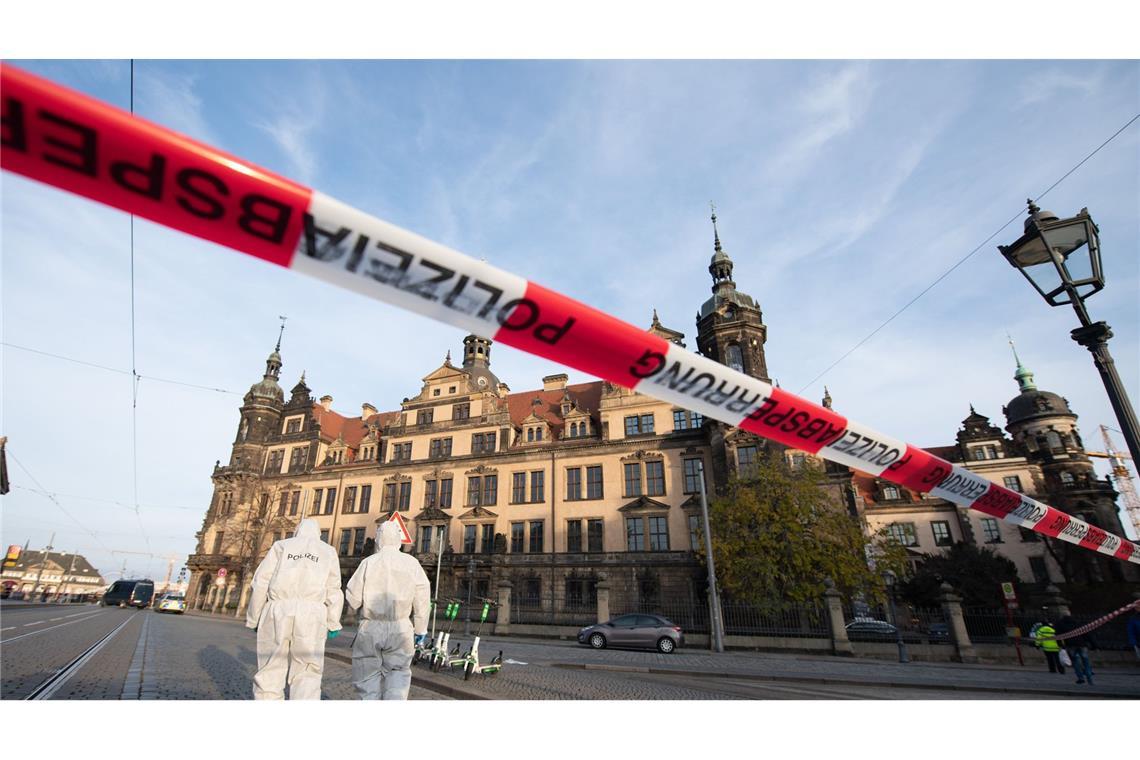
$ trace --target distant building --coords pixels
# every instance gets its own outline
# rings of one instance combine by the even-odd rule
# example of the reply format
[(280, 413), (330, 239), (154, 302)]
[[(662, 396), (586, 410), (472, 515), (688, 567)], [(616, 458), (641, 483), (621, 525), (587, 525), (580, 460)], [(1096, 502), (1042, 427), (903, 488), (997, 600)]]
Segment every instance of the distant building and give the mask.
[(36, 595), (60, 596), (102, 593), (107, 584), (96, 569), (82, 555), (31, 550), (22, 552), (13, 567), (4, 567), (0, 575), (5, 594), (20, 592), (26, 597), (32, 596), (34, 591)]
[[(564, 373), (544, 377), (540, 388), (515, 393), (492, 372), (490, 339), (468, 335), (458, 367), (449, 357), (422, 377), (420, 389), (391, 412), (364, 403), (357, 417), (334, 412), (330, 395), (314, 401), (303, 374), (287, 399), (280, 385), (280, 342), (267, 359), (264, 377), (245, 394), (229, 462), (213, 469), (214, 494), (190, 561), (190, 606), (244, 610), (250, 574), (274, 540), (290, 535), (304, 516), (319, 520), (323, 538), (338, 550), (345, 580), (371, 550), (378, 523), (397, 511), (405, 517), (415, 542), (412, 549), (434, 577), (437, 541), (444, 540), (443, 594), (490, 596), (502, 581), (511, 582), (517, 603), (562, 609), (591, 604), (598, 580), (608, 579), (621, 605), (703, 600), (706, 571), (693, 552), (698, 546), (700, 465), (709, 475), (710, 491), (720, 491), (769, 444), (755, 435), (604, 381), (570, 384)], [(1075, 428), (1076, 416), (1061, 397), (1037, 389), (1019, 362), (1020, 395), (1006, 406), (1008, 436), (971, 409), (955, 444), (933, 452), (1120, 535), (1122, 531), (1109, 482), (1096, 479)], [(986, 545), (1013, 559), (1024, 582), (1117, 579), (1132, 571), (1118, 561), (1054, 542), (1051, 548), (1026, 531), (827, 462), (827, 486), (835, 501), (864, 519), (870, 531), (884, 526), (917, 556), (963, 541)], [(721, 246), (714, 221), (713, 294), (697, 313), (697, 346), (703, 355), (767, 381), (766, 332), (759, 303), (735, 287), (732, 261)], [(648, 331), (682, 345), (683, 335), (660, 324), (655, 311)], [(790, 450), (782, 453), (794, 462), (810, 455)], [(405, 370), (396, 356), (389, 371)]]

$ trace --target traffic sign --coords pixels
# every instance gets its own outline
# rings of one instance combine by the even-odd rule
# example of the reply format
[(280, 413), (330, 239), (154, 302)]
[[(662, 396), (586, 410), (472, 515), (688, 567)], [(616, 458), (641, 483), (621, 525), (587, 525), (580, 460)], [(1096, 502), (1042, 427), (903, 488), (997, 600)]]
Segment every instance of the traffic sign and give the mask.
[(394, 511), (388, 521), (391, 522), (395, 522), (400, 528), (403, 534), (401, 541), (401, 544), (409, 545), (414, 543), (404, 520), (399, 512)]
[(1016, 600), (1016, 596), (1012, 582), (1003, 582), (1001, 585), (1003, 596), (1006, 600)]

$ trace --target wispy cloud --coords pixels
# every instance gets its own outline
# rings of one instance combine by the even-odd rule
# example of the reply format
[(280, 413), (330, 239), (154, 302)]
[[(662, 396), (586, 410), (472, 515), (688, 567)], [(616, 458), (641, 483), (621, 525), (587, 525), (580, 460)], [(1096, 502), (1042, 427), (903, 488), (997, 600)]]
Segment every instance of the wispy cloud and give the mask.
[(1075, 90), (1077, 95), (1090, 95), (1096, 93), (1100, 88), (1104, 78), (1104, 70), (1098, 70), (1085, 74), (1081, 74), (1055, 69), (1036, 71), (1022, 84), (1020, 101), (1018, 105), (1022, 107), (1042, 102), (1062, 95), (1071, 96)]
[(194, 74), (177, 73), (164, 68), (136, 64), (135, 77), (135, 109), (136, 113), (164, 126), (208, 143), (217, 144), (218, 140), (203, 115), (202, 98), (195, 92), (198, 79)]

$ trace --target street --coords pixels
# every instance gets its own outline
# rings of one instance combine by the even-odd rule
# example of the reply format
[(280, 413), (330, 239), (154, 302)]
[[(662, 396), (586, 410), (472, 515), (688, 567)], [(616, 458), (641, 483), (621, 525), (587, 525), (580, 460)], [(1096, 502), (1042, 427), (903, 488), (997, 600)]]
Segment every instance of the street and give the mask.
[[(1098, 671), (1096, 687), (1077, 687), (1068, 676), (1051, 675), (1035, 660), (1022, 667), (893, 662), (821, 656), (738, 652), (717, 655), (687, 647), (672, 655), (630, 650), (594, 650), (566, 641), (491, 636), (484, 639), (480, 649), (488, 658), (502, 649), (506, 666), (500, 675), (463, 678), (458, 670), (433, 673), (423, 667), (414, 667), (411, 699), (634, 700), (1002, 699), (1113, 698), (1140, 696), (1140, 668)], [(2, 699), (157, 699), (162, 700), (249, 699), (256, 660), (254, 634), (233, 618), (196, 613), (181, 615), (83, 605), (5, 605), (0, 607)], [(351, 680), (351, 645), (355, 631), (349, 627), (327, 646), (322, 698), (334, 700), (356, 699)]]

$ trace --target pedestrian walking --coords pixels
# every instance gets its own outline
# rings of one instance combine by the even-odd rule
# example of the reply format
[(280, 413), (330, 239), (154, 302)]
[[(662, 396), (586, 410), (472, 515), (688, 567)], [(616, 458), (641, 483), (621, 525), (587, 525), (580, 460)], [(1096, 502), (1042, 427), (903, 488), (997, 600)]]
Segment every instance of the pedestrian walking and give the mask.
[(285, 688), (288, 683), (290, 699), (320, 700), (326, 639), (335, 638), (341, 628), (340, 618), (343, 606), (339, 560), (334, 549), (321, 540), (318, 522), (307, 517), (300, 524), (294, 537), (276, 541), (254, 573), (245, 624), (257, 632), (257, 650), (258, 670), (253, 679), (255, 699), (280, 700), (285, 698)]
[(430, 597), (430, 583), (419, 561), (414, 556), (400, 552), (403, 531), (394, 521), (382, 523), (378, 531), (377, 551), (361, 562), (348, 584), (346, 596), (350, 609), (362, 608), (362, 621), (353, 645), (352, 664), (354, 685), (363, 700), (407, 700), (411, 683), (411, 665), (415, 640), (426, 637)]
[(1044, 654), (1050, 672), (1064, 674), (1064, 666), (1061, 662), (1059, 654), (1061, 648), (1059, 643), (1056, 639), (1056, 630), (1048, 620), (1036, 627), (1035, 635), (1036, 645)]
[[(1093, 685), (1091, 662), (1089, 654), (1090, 650), (1096, 648), (1095, 640), (1090, 632), (1080, 635), (1062, 639), (1062, 644), (1069, 655), (1076, 678), (1076, 684), (1086, 684)], [(1080, 627), (1079, 623), (1070, 615), (1066, 615), (1057, 624), (1057, 635), (1062, 636)]]

